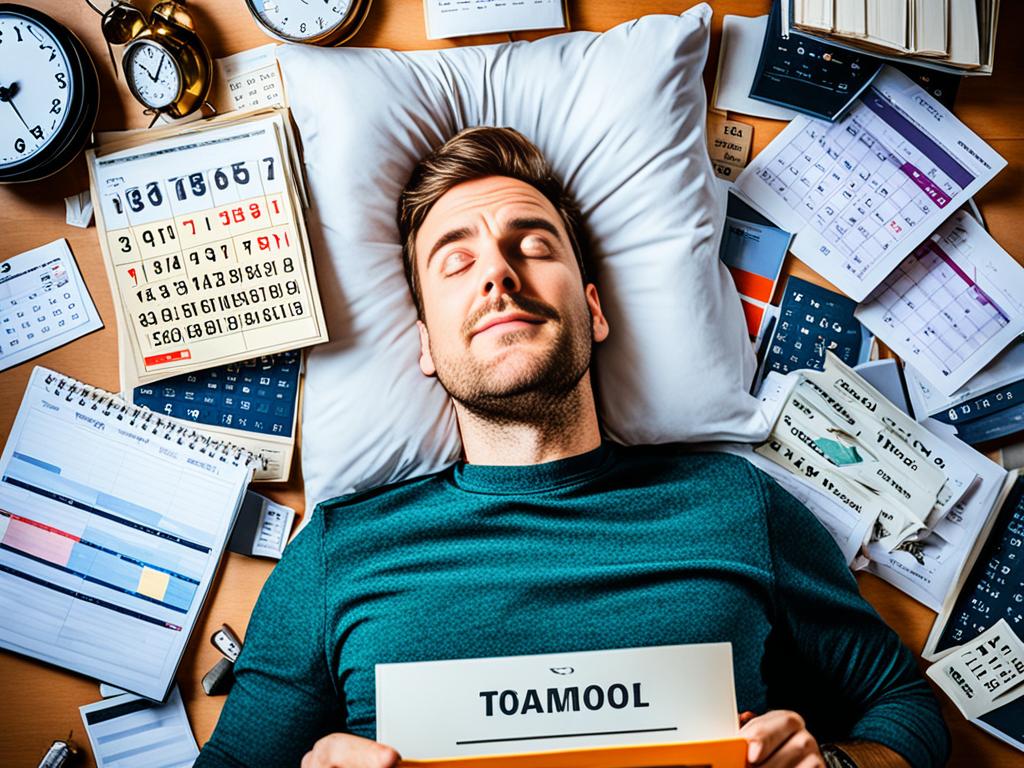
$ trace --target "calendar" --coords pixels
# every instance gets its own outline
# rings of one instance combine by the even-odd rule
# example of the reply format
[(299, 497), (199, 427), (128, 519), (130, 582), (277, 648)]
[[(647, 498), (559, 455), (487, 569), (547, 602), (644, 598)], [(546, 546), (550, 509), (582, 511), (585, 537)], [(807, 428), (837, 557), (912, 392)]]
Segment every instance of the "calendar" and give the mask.
[(103, 327), (102, 322), (91, 299), (66, 241), (62, 239), (15, 256), (0, 263), (0, 370), (5, 370)]
[(130, 351), (126, 386), (132, 387), (176, 375), (324, 342), (327, 335), (288, 152), (284, 151), (284, 126), (280, 112), (268, 116), (193, 129), (137, 146), (88, 155), (94, 200), (107, 269)]
[(897, 354), (930, 382), (943, 395), (950, 395), (967, 382), (1024, 331), (1024, 269), (968, 214), (960, 210), (900, 265), (860, 306), (855, 315), (878, 335)]
[(928, 93), (897, 70), (886, 67), (839, 122), (832, 123), (799, 115), (748, 167), (737, 180), (735, 190), (782, 228), (796, 233), (791, 251), (857, 301), (862, 300), (918, 245), (1005, 166), (1007, 162)]

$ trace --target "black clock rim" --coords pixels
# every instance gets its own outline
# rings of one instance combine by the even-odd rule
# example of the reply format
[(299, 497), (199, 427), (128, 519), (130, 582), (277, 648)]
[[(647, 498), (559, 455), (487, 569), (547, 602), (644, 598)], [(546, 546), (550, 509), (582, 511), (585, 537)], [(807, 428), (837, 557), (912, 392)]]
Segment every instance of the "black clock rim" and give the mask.
[(355, 17), (360, 16), (364, 17), (355, 26), (356, 32), (361, 27), (362, 23), (368, 13), (372, 0), (351, 0), (349, 10), (342, 20), (317, 36), (305, 38), (286, 35), (274, 29), (261, 18), (254, 5), (255, 0), (245, 0), (246, 7), (255, 21), (265, 33), (274, 38), (283, 42), (331, 47), (336, 46), (351, 38), (352, 34), (346, 34)]
[(96, 68), (86, 48), (73, 32), (55, 19), (30, 7), (8, 3), (0, 3), (0, 13), (12, 13), (21, 15), (46, 28), (65, 49), (69, 59), (72, 92), (67, 109), (74, 117), (65, 124), (59, 133), (63, 135), (56, 140), (44, 158), (35, 157), (23, 164), (0, 170), (0, 184), (37, 181), (57, 173), (69, 164), (86, 145), (95, 123), (99, 104), (99, 83)]

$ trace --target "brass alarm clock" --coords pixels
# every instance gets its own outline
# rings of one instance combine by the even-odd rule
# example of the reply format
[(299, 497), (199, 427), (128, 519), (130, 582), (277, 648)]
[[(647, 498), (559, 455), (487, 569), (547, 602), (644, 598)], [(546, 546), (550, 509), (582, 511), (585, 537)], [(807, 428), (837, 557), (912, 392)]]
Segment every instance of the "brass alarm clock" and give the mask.
[(118, 2), (103, 14), (102, 29), (108, 44), (124, 45), (121, 68), (132, 95), (145, 106), (147, 112), (181, 118), (194, 112), (205, 103), (212, 83), (212, 58), (197, 32), (195, 23), (183, 0), (166, 0), (154, 6), (148, 18), (139, 9), (127, 2)]

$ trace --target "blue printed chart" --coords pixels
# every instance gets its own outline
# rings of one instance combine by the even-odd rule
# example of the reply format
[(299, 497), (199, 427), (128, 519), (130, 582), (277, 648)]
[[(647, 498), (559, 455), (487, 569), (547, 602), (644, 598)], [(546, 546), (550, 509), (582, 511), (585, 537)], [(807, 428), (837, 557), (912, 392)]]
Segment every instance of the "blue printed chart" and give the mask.
[(94, 407), (95, 399), (61, 396), (36, 370), (0, 462), (0, 642), (0, 646), (63, 666), (151, 698), (164, 698), (221, 555), (249, 472), (243, 463), (221, 461), (169, 438), (173, 435), (147, 422)]

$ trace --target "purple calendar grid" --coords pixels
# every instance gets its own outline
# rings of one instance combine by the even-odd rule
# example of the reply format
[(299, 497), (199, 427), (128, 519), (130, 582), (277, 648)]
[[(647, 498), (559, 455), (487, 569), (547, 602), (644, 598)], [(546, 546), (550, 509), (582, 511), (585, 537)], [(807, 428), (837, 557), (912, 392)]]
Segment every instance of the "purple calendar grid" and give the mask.
[(947, 376), (962, 365), (981, 347), (1010, 322), (1010, 318), (953, 260), (936, 242), (928, 241), (902, 262), (884, 283), (877, 300), (885, 310), (882, 321), (899, 333), (915, 354), (926, 358)]
[(860, 101), (864, 108), (852, 110), (843, 120), (834, 123), (812, 120), (784, 146), (760, 172), (760, 178), (845, 258), (844, 268), (860, 279), (893, 247), (905, 239), (937, 208), (945, 208), (975, 178), (939, 145), (908, 120), (875, 89), (869, 87)]

